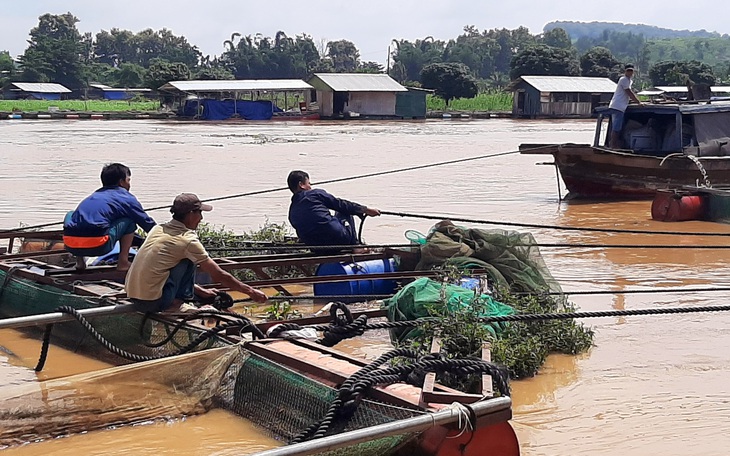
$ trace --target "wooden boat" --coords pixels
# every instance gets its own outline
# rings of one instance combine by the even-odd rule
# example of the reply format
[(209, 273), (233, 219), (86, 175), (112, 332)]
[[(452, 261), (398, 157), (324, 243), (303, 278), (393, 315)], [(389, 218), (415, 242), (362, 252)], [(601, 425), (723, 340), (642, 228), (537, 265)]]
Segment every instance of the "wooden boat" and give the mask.
[[(482, 391), (478, 394), (466, 394), (439, 385), (428, 375), (422, 386), (399, 384), (373, 388), (350, 425), (337, 434), (269, 451), (266, 455), (301, 455), (340, 449), (345, 454), (490, 454), (510, 456), (519, 454), (519, 445), (509, 421), (511, 417), (511, 401), (508, 396), (494, 397), (489, 376), (482, 376)], [(315, 420), (331, 400), (340, 384), (348, 377), (369, 364), (365, 361), (306, 340), (243, 340), (242, 324), (211, 338), (201, 348), (222, 347), (244, 343), (245, 359), (235, 377), (235, 387), (229, 388), (225, 407), (265, 427), (274, 434), (287, 440), (292, 431), (282, 431), (281, 416), (291, 414), (294, 429), (300, 432)], [(0, 314), (4, 317), (50, 312), (62, 303), (80, 309), (106, 304), (126, 303), (117, 272), (110, 266), (91, 267), (82, 272), (50, 264), (32, 256), (6, 255), (0, 258)], [(158, 347), (148, 347), (149, 343), (165, 338), (180, 321), (174, 317), (157, 315), (147, 320), (139, 313), (99, 316), (89, 319), (98, 331), (119, 348), (148, 356), (153, 356), (183, 346), (210, 328), (200, 322), (186, 322), (183, 327), (168, 343)], [(295, 263), (302, 265), (334, 261), (343, 257), (351, 259), (354, 255), (282, 255), (217, 259), (222, 268), (259, 270), (263, 267)], [(55, 325), (54, 332), (61, 343), (108, 360), (110, 355), (93, 341), (75, 321)], [(296, 284), (353, 279), (346, 276), (316, 276), (295, 279)], [(408, 277), (409, 272), (371, 274), (366, 276)], [(359, 255), (356, 259), (388, 257), (385, 252)], [(271, 391), (285, 391), (278, 402), (272, 399)], [(265, 279), (253, 285), (275, 285), (276, 279)], [(303, 320), (301, 324), (324, 322), (326, 317)], [(220, 322), (235, 322), (235, 318), (222, 316)], [(460, 407), (446, 406), (454, 402), (462, 403)], [(271, 410), (277, 411), (275, 420), (271, 419)], [(263, 331), (270, 323), (259, 326)]]
[(552, 155), (571, 198), (613, 198), (622, 199), (651, 198), (658, 189), (683, 189), (716, 186), (730, 186), (730, 101), (697, 104), (650, 104), (639, 106), (628, 106), (620, 139), (627, 148), (620, 149), (608, 147), (611, 128), (610, 112), (605, 108), (596, 109), (598, 116), (593, 144), (521, 144), (520, 149), (522, 154)]

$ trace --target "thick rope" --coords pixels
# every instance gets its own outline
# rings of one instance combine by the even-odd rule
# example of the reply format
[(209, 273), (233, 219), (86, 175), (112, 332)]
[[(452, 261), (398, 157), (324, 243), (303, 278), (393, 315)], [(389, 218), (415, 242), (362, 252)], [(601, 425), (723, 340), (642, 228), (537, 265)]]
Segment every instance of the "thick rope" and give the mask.
[[(308, 428), (292, 440), (291, 444), (320, 438), (341, 432), (356, 412), (358, 407), (368, 390), (375, 386), (404, 382), (422, 387), (423, 374), (428, 372), (449, 373), (459, 376), (478, 374), (490, 374), (501, 395), (509, 396), (508, 374), (505, 368), (480, 359), (447, 359), (441, 354), (424, 355), (416, 351), (407, 349), (397, 349), (386, 353), (345, 380), (339, 389), (337, 396), (322, 419)], [(403, 358), (402, 362), (385, 364), (396, 358)]]
[(27, 266), (14, 266), (9, 269), (5, 274), (4, 280), (0, 286), (0, 296), (1, 298), (7, 286), (12, 280), (14, 274), (18, 271), (27, 268)]
[[(711, 249), (717, 249), (719, 250), (730, 249), (730, 245), (682, 245), (660, 244), (615, 244), (575, 243), (533, 243), (531, 244), (515, 244), (511, 247), (567, 248), (585, 248), (606, 249), (610, 248), (633, 249), (696, 249), (700, 250)], [(316, 246), (310, 246), (302, 244), (276, 245), (272, 245), (265, 247), (251, 247), (247, 246), (241, 247), (220, 247), (206, 248), (207, 251), (293, 251), (324, 249), (328, 248), (345, 250), (359, 248), (383, 249), (390, 248), (420, 248), (420, 246), (411, 243), (393, 244), (368, 244), (346, 245)]]
[[(313, 185), (320, 185), (374, 177), (410, 171), (466, 162), (520, 153), (520, 150), (515, 150), (500, 153), (488, 154), (445, 161), (390, 170), (370, 173), (321, 181)], [(201, 200), (203, 202), (210, 202), (219, 201), (243, 197), (259, 195), (289, 190), (287, 186), (236, 194)], [(17, 231), (21, 232), (33, 229), (63, 224), (63, 221), (31, 226), (0, 230), (0, 233)], [(170, 205), (163, 205), (150, 208), (145, 208), (144, 211), (151, 211), (170, 208)], [(549, 147), (547, 146), (541, 146), (533, 149), (539, 149)], [(553, 148), (553, 145), (548, 146)]]
[[(441, 319), (434, 317), (426, 317), (413, 320), (390, 322), (378, 322), (368, 323), (367, 316), (363, 314), (356, 318), (344, 321), (338, 320), (326, 325), (309, 325), (301, 326), (292, 322), (285, 323), (277, 327), (270, 333), (268, 337), (279, 337), (283, 331), (298, 330), (310, 328), (323, 333), (323, 338), (316, 342), (326, 346), (333, 346), (342, 340), (361, 335), (368, 330), (408, 328), (431, 322), (437, 322)], [(523, 322), (604, 317), (675, 314), (730, 311), (730, 305), (724, 306), (709, 306), (670, 308), (636, 309), (555, 313), (531, 314), (516, 314), (481, 318), (480, 321), (484, 323), (515, 322)]]
[[(148, 342), (144, 342), (144, 345), (151, 348), (158, 348), (172, 341), (175, 336), (188, 322), (211, 316), (212, 317), (227, 316), (237, 319), (237, 323), (244, 323), (243, 327), (250, 328), (254, 339), (263, 339), (266, 337), (261, 330), (252, 323), (250, 319), (238, 313), (220, 310), (215, 312), (204, 310), (199, 310), (182, 316), (175, 324), (171, 330), (168, 330), (168, 335), (162, 340), (156, 343)], [(146, 321), (154, 314), (147, 312), (143, 318), (140, 327), (140, 336), (144, 341), (144, 328)]]
[[(218, 324), (214, 327), (202, 333), (187, 345), (173, 352), (149, 356), (141, 355), (129, 352), (114, 345), (101, 335), (89, 322), (85, 317), (72, 307), (68, 306), (61, 306), (54, 311), (64, 313), (74, 317), (87, 331), (90, 334), (110, 352), (125, 359), (137, 362), (142, 361), (146, 361), (165, 358), (186, 353), (192, 350), (203, 342), (232, 327), (239, 327), (248, 323), (240, 319), (233, 321)], [(44, 367), (50, 342), (50, 335), (53, 324), (47, 325), (41, 350), (41, 356), (38, 363), (35, 368), (37, 372), (41, 371)], [(213, 317), (221, 314), (218, 312), (204, 311), (200, 311), (190, 315), (190, 317), (199, 318), (208, 316)]]
[[(552, 292), (545, 292), (540, 294), (555, 296), (570, 295), (616, 295), (649, 294), (681, 293), (706, 292), (726, 292), (730, 291), (730, 287), (707, 287), (701, 288), (698, 287), (694, 288), (656, 288), (643, 290), (639, 289), (635, 290), (583, 290)], [(382, 300), (392, 298), (394, 294), (373, 294), (351, 295), (306, 295), (286, 296), (275, 296), (269, 297), (269, 300), (278, 301), (316, 300), (325, 300), (330, 301), (359, 299), (363, 301), (376, 300)], [(534, 294), (534, 292), (512, 292), (512, 294), (519, 295), (525, 295)], [(249, 299), (238, 299), (233, 302), (244, 302), (249, 301)], [(353, 276), (354, 281), (357, 276)]]
[(669, 235), (717, 237), (719, 236), (724, 237), (730, 236), (730, 233), (703, 232), (657, 231), (624, 229), (596, 228), (552, 225), (521, 223), (517, 222), (495, 221), (479, 219), (464, 218), (441, 215), (433, 215), (386, 211), (381, 211), (381, 215), (388, 215), (411, 218), (434, 220), (448, 220), (458, 222), (478, 224), (511, 226), (529, 228), (549, 229), (569, 231), (601, 232), (610, 233), (638, 234)]

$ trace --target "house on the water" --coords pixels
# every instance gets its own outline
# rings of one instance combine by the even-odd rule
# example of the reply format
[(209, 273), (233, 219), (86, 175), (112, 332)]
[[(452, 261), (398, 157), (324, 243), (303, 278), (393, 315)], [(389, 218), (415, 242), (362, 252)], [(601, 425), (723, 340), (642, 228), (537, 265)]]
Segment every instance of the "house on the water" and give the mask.
[(9, 85), (7, 90), (4, 91), (4, 98), (9, 99), (26, 99), (49, 100), (60, 100), (62, 96), (72, 91), (60, 84), (54, 83), (40, 83), (14, 82)]
[(147, 88), (115, 88), (104, 84), (96, 83), (91, 83), (88, 88), (87, 95), (90, 98), (94, 99), (117, 100), (128, 100), (132, 98), (136, 95), (140, 95), (148, 97), (152, 94), (152, 90)]
[(316, 73), (307, 82), (315, 88), (315, 98), (322, 118), (425, 118), (426, 112), (426, 97), (427, 91), (406, 88), (386, 74), (352, 73)]
[(617, 86), (614, 82), (607, 78), (562, 76), (531, 76), (525, 75), (511, 82), (507, 90), (513, 92), (513, 107), (512, 112), (514, 117), (591, 117), (594, 109), (601, 105), (607, 105), (610, 101)]
[(175, 109), (180, 117), (204, 120), (224, 120), (234, 118), (249, 120), (266, 120), (274, 118), (309, 118), (317, 113), (311, 113), (309, 99), (314, 88), (302, 80), (294, 79), (273, 79), (271, 80), (215, 80), (171, 81), (158, 89), (163, 99), (162, 103)]

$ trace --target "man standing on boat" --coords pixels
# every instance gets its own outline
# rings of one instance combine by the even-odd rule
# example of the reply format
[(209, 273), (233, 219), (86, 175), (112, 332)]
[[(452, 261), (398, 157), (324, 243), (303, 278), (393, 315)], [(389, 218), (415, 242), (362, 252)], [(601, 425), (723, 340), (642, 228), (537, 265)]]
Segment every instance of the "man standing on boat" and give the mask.
[(610, 102), (609, 106), (612, 118), (611, 122), (612, 126), (610, 138), (610, 147), (616, 149), (623, 148), (623, 143), (620, 135), (623, 128), (625, 111), (631, 100), (640, 105), (642, 104), (632, 89), (634, 69), (633, 65), (629, 64), (625, 66), (625, 73), (619, 80), (614, 94)]
[(238, 280), (233, 276), (219, 267), (210, 257), (198, 237), (195, 231), (203, 218), (202, 212), (212, 210), (212, 206), (202, 203), (196, 195), (184, 192), (176, 197), (171, 208), (172, 218), (170, 222), (156, 226), (149, 233), (134, 259), (127, 275), (125, 285), (127, 296), (144, 311), (161, 312), (175, 312), (195, 309), (183, 307), (184, 301), (192, 300), (195, 294), (204, 299), (211, 299), (216, 296), (217, 290), (206, 289), (195, 284), (195, 272), (197, 266), (210, 275), (213, 281), (249, 296), (256, 302), (264, 302), (268, 299), (264, 293)]
[[(369, 208), (360, 204), (337, 198), (321, 189), (312, 189), (308, 174), (303, 171), (293, 171), (288, 174), (287, 183), (293, 194), (290, 205), (288, 218), (290, 223), (294, 227), (301, 242), (308, 245), (318, 246), (333, 245), (358, 245), (358, 239), (356, 234), (353, 215), (380, 216), (379, 209)], [(333, 216), (329, 210), (336, 211)]]
[(130, 263), (128, 258), (134, 235), (138, 225), (147, 233), (157, 224), (144, 210), (134, 195), (129, 192), (130, 188), (131, 170), (121, 163), (111, 163), (103, 167), (101, 174), (102, 187), (81, 202), (75, 211), (70, 212), (64, 217), (63, 238), (66, 250), (76, 256), (76, 267), (83, 270), (86, 266), (84, 256), (99, 256), (110, 253), (118, 240), (120, 247), (117, 269), (124, 272), (130, 268)]

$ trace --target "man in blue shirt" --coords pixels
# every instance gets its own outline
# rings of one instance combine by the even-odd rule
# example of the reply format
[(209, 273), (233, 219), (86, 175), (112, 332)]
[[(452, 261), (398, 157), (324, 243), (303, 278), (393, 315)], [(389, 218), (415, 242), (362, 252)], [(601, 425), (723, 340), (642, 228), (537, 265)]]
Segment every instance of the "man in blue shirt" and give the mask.
[[(335, 245), (354, 245), (358, 243), (353, 216), (357, 215), (380, 216), (379, 209), (369, 208), (360, 204), (337, 198), (321, 189), (312, 189), (308, 174), (303, 171), (291, 171), (287, 179), (288, 186), (293, 194), (289, 211), (289, 221), (295, 229), (300, 240), (304, 244), (316, 246)], [(330, 211), (335, 211), (334, 216)]]
[(76, 257), (76, 268), (83, 269), (86, 265), (83, 256), (99, 256), (110, 252), (119, 240), (120, 248), (117, 270), (124, 271), (128, 270), (131, 264), (128, 257), (137, 224), (147, 233), (156, 223), (143, 209), (136, 197), (129, 192), (131, 176), (131, 170), (120, 162), (105, 165), (101, 173), (101, 179), (103, 186), (81, 202), (75, 211), (69, 212), (65, 217), (63, 238), (66, 249)]

